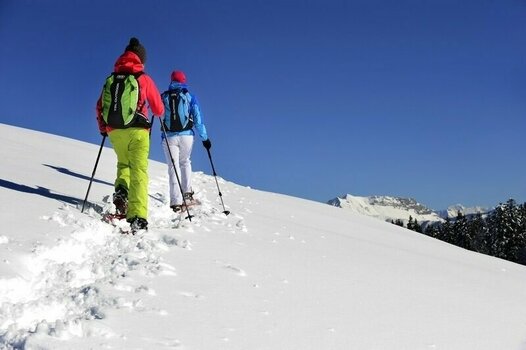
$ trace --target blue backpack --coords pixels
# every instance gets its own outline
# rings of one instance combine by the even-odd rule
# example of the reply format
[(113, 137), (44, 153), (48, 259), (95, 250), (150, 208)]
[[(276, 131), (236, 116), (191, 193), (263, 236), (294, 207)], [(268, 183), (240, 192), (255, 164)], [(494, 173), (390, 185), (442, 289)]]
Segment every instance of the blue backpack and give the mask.
[(169, 131), (174, 132), (186, 131), (192, 129), (194, 124), (192, 115), (191, 114), (191, 107), (192, 97), (186, 88), (171, 90), (162, 93), (167, 97), (170, 111), (170, 117), (164, 119), (165, 128)]

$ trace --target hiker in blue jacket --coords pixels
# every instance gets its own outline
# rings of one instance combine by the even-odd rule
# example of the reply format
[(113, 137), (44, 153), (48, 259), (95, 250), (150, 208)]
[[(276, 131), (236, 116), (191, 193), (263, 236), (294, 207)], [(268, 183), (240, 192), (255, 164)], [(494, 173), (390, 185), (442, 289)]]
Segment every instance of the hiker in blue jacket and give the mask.
[[(163, 132), (163, 140), (162, 144), (168, 166), (170, 197), (170, 206), (174, 212), (180, 212), (183, 208), (183, 195), (187, 205), (194, 203), (193, 193), (191, 183), (192, 170), (191, 165), (191, 154), (194, 140), (195, 130), (199, 135), (204, 146), (208, 151), (211, 147), (211, 142), (207, 134), (206, 128), (203, 122), (197, 98), (189, 92), (185, 74), (181, 71), (173, 71), (171, 74), (171, 82), (167, 91), (162, 94), (165, 111), (163, 122), (166, 130), (166, 143)], [(182, 191), (180, 190), (175, 171), (180, 175), (180, 179)]]

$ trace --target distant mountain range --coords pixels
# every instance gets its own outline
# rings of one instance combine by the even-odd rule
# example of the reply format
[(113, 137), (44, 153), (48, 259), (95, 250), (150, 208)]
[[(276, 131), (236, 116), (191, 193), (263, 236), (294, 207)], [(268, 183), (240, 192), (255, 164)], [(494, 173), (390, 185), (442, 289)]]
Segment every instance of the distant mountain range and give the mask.
[(406, 226), (410, 216), (422, 224), (426, 224), (438, 222), (444, 222), (446, 218), (455, 219), (459, 211), (465, 215), (470, 215), (478, 213), (485, 213), (491, 209), (480, 207), (465, 207), (459, 204), (450, 206), (446, 210), (434, 211), (422, 204), (411, 198), (406, 198), (387, 196), (370, 196), (364, 197), (347, 194), (347, 195), (329, 200), (328, 204), (385, 221), (390, 221), (402, 220)]
[(478, 206), (472, 207), (466, 207), (460, 204), (456, 204), (448, 207), (447, 209), (438, 211), (436, 212), (443, 218), (456, 218), (459, 212), (466, 216), (468, 216), (480, 213), (485, 214), (494, 209), (492, 208), (487, 208)]

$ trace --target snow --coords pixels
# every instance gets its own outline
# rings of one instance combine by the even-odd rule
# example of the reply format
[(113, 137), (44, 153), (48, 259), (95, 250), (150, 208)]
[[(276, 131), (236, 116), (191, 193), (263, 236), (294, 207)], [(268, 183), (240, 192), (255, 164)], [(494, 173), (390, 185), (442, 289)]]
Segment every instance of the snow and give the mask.
[(392, 221), (401, 220), (406, 226), (410, 216), (420, 223), (431, 222), (443, 222), (444, 220), (436, 213), (412, 199), (387, 196), (371, 196), (365, 197), (348, 194), (347, 195), (330, 200), (329, 204), (333, 205), (354, 213), (370, 216), (383, 221)]
[[(224, 215), (214, 178), (201, 172), (194, 173), (194, 190), (202, 205), (193, 208), (193, 222), (182, 221), (179, 227), (166, 202), (168, 189), (165, 164), (150, 161), (150, 231), (140, 236), (120, 235), (114, 227), (101, 221), (100, 215), (92, 208), (81, 214), (80, 210), (99, 146), (61, 137), (0, 124), (2, 139), (0, 178), (0, 217), (3, 224), (0, 234), (0, 349), (352, 349), (526, 349), (526, 267), (517, 264), (467, 251), (385, 222), (324, 204), (243, 187), (219, 178), (224, 201), (231, 215)], [(90, 195), (90, 201), (99, 206), (110, 207), (115, 158), (112, 149), (104, 148)], [(151, 147), (160, 147), (154, 139)]]
[(451, 206), (450, 206), (445, 210), (439, 212), (439, 215), (444, 218), (448, 218), (453, 219), (457, 218), (459, 211), (462, 215), (466, 216), (478, 214), (484, 214), (491, 210), (488, 208), (478, 206), (472, 207), (466, 207), (460, 204), (456, 204)]

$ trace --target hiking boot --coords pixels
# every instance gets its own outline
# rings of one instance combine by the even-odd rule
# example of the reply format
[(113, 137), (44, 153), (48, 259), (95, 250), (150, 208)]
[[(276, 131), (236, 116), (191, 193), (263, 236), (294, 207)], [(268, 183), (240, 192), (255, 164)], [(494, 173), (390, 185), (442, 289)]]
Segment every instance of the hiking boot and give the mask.
[(194, 200), (193, 197), (194, 192), (186, 192), (185, 194), (184, 192), (183, 198), (187, 201), (192, 201)]
[(128, 205), (128, 199), (127, 201), (128, 194), (126, 189), (122, 186), (119, 186), (115, 189), (115, 193), (113, 195), (113, 202), (116, 208), (116, 214), (126, 214)]
[(143, 218), (136, 217), (132, 219), (129, 219), (128, 222), (130, 222), (130, 228), (133, 234), (140, 230), (148, 230), (148, 224), (147, 220)]
[(182, 205), (173, 205), (169, 207), (176, 213), (178, 213), (182, 211)]

